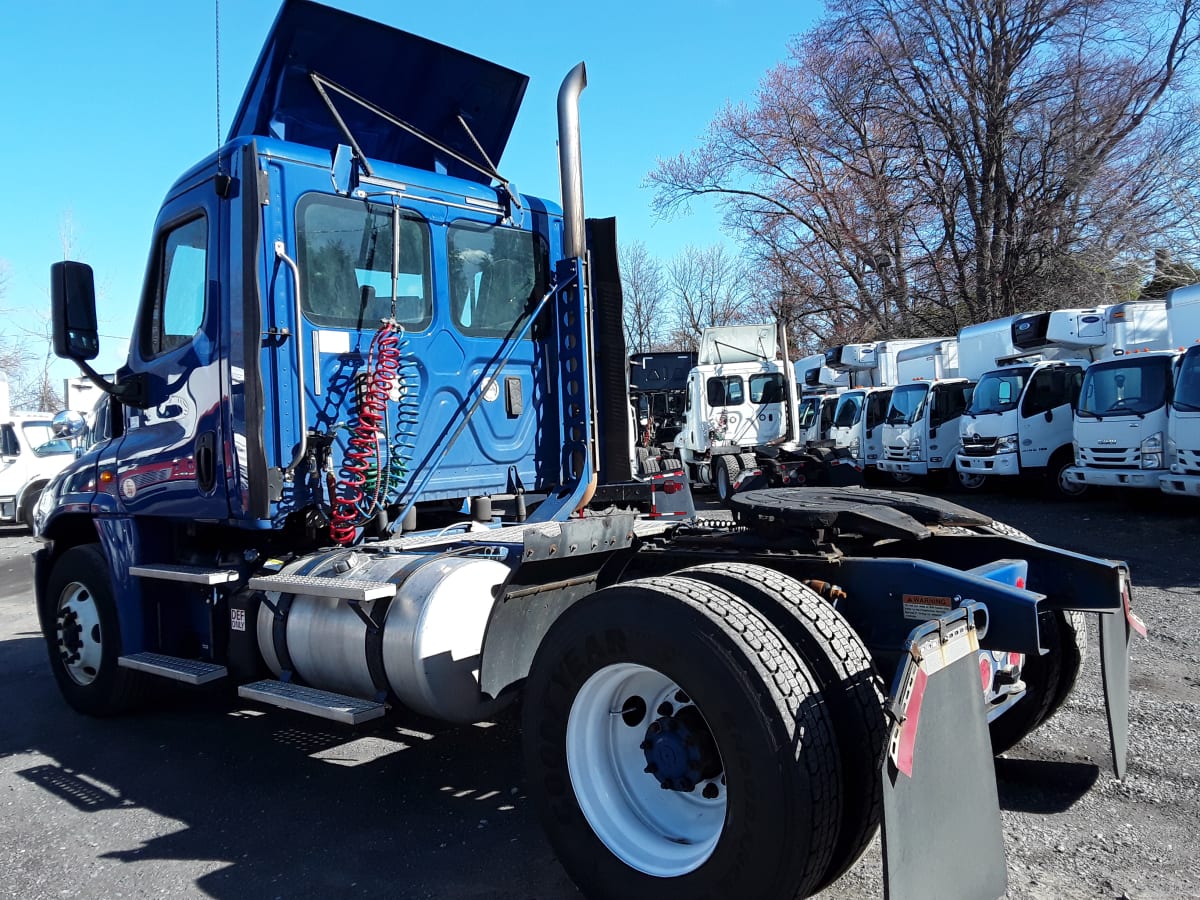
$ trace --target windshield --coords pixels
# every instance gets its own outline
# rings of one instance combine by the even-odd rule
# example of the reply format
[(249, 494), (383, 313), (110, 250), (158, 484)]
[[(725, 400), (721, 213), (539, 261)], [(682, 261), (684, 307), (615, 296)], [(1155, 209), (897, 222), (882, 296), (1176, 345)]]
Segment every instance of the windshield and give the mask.
[(1142, 415), (1162, 407), (1168, 399), (1171, 358), (1166, 356), (1123, 360), (1093, 365), (1085, 372), (1078, 409), (1081, 414), (1097, 417), (1127, 415)]
[(836, 427), (849, 427), (855, 425), (859, 420), (861, 414), (864, 398), (864, 394), (856, 392), (850, 392), (842, 395), (839, 400), (832, 424)]
[(1183, 358), (1174, 395), (1174, 406), (1181, 411), (1200, 412), (1200, 350), (1188, 352)]
[(900, 386), (893, 391), (885, 420), (886, 424), (912, 424), (920, 418), (923, 412), (929, 389), (928, 385), (923, 383)]
[(980, 415), (1006, 412), (1015, 409), (1026, 381), (1032, 370), (1027, 368), (990, 372), (982, 376), (974, 391), (967, 413), (971, 415)]
[(819, 397), (814, 397), (802, 400), (799, 409), (799, 428), (806, 428), (812, 425), (816, 421), (821, 401)]
[(51, 424), (47, 421), (24, 421), (21, 426), (26, 443), (33, 448), (40, 448), (55, 438)]

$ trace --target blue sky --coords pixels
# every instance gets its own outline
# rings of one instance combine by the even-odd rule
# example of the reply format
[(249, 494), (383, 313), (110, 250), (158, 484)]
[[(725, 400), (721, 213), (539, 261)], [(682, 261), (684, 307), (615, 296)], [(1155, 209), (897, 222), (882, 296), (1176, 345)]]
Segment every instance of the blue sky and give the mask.
[[(48, 266), (63, 255), (64, 233), (69, 234), (70, 255), (94, 266), (101, 303), (101, 369), (111, 370), (122, 361), (142, 280), (151, 228), (162, 197), (177, 176), (217, 146), (214, 0), (40, 0), (36, 3), (6, 3), (0, 33), (0, 76), (3, 116), (0, 149), (0, 257), (8, 268), (0, 331), (8, 340), (35, 341), (26, 330), (40, 331), (48, 306)], [(562, 78), (581, 59), (588, 65), (589, 85), (581, 100), (585, 206), (591, 216), (616, 215), (621, 242), (640, 241), (666, 260), (687, 246), (723, 242), (717, 218), (705, 207), (668, 222), (656, 221), (650, 208), (652, 192), (640, 186), (657, 159), (691, 149), (725, 101), (750, 100), (767, 69), (785, 57), (787, 41), (813, 23), (823, 10), (816, 0), (762, 0), (755, 4), (725, 0), (614, 0), (576, 5), (518, 0), (502, 4), (399, 3), (394, 0), (334, 0), (333, 5), (492, 60), (530, 76), (529, 89), (499, 170), (525, 193), (557, 198), (555, 97)], [(222, 131), (226, 131), (264, 38), (279, 8), (279, 0), (224, 0), (220, 4), (220, 107)], [(73, 366), (59, 360), (51, 371), (60, 378), (77, 374)]]

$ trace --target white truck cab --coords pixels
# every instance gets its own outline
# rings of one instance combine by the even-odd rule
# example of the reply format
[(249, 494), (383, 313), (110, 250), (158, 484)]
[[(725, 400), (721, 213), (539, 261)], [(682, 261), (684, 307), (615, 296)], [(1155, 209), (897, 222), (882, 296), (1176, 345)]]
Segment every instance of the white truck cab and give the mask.
[(1159, 477), (1159, 489), (1170, 494), (1200, 497), (1200, 343), (1194, 343), (1176, 362), (1174, 392), (1168, 415), (1165, 465), (1168, 471)]
[(1065, 477), (1076, 484), (1149, 489), (1159, 489), (1161, 475), (1166, 471), (1165, 460), (1168, 404), (1172, 394), (1174, 369), (1178, 354), (1171, 351), (1151, 351), (1143, 353), (1135, 352), (1093, 364), (1087, 369), (1074, 417), (1075, 464), (1066, 471)]
[(798, 443), (807, 447), (829, 439), (839, 395), (849, 387), (849, 372), (837, 371), (826, 366), (824, 352), (799, 359), (794, 365), (797, 385), (801, 392), (798, 420)]
[(884, 453), (877, 466), (899, 483), (908, 483), (913, 477), (943, 474), (953, 469), (959, 442), (959, 421), (969, 401), (974, 384), (970, 379), (960, 377), (958, 340), (946, 338), (900, 351), (897, 355), (898, 386), (893, 390), (882, 430)]
[(884, 454), (883, 426), (893, 389), (898, 382), (898, 355), (901, 351), (928, 344), (930, 339), (903, 339), (836, 346), (825, 351), (826, 366), (834, 371), (848, 373), (850, 388), (839, 396), (830, 435), (838, 449), (846, 450), (854, 460), (854, 465), (866, 474), (876, 469)]
[(776, 325), (770, 325), (711, 327), (703, 333), (696, 366), (688, 373), (684, 412), (684, 427), (674, 440), (691, 481), (716, 485), (723, 500), (742, 467), (740, 457), (754, 448), (786, 440), (789, 432), (788, 396), (794, 396), (795, 382), (786, 376), (791, 373), (791, 363), (784, 363)]

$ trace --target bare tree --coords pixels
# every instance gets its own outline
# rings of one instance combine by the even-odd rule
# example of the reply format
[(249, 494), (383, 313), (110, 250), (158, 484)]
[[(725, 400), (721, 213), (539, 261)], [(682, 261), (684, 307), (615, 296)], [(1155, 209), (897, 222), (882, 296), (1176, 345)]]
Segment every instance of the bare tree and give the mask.
[(1196, 119), (1171, 90), (1196, 41), (1194, 0), (1127, 4), (1111, 0), (995, 0), (983, 5), (965, 0), (840, 0), (818, 27), (792, 45), (790, 59), (767, 74), (753, 107), (729, 107), (716, 118), (699, 150), (661, 162), (649, 178), (658, 188), (656, 207), (667, 215), (696, 195), (716, 194), (726, 218), (763, 265), (773, 267), (794, 312), (817, 336), (870, 337), (954, 331), (962, 325), (1029, 308), (1096, 302), (1135, 295), (1155, 246), (1178, 242), (1197, 208), (1193, 184), (1198, 145)]
[(702, 248), (689, 246), (674, 257), (668, 265), (667, 278), (670, 294), (674, 304), (674, 326), (669, 340), (674, 349), (692, 350), (697, 348), (701, 332), (707, 327), (727, 325), (745, 321), (751, 307), (753, 296), (753, 278), (745, 263), (720, 244)]
[(649, 252), (641, 241), (619, 247), (621, 276), (624, 299), (624, 322), (627, 345), (630, 353), (649, 352), (659, 348), (667, 332), (667, 324), (664, 320), (668, 301), (665, 280), (661, 264)]

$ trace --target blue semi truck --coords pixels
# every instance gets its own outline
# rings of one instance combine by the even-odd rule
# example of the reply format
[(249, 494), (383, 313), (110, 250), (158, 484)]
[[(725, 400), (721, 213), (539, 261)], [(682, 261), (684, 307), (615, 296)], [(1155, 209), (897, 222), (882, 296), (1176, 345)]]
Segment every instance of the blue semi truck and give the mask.
[(558, 93), (562, 204), (519, 193), (498, 167), (527, 79), (482, 59), (308, 0), (285, 0), (224, 145), (172, 186), (159, 214), (128, 360), (111, 382), (90, 369), (99, 349), (92, 270), (80, 262), (57, 263), (51, 272), (55, 345), (110, 395), (94, 444), (44, 491), (37, 509), (36, 598), (51, 669), (69, 706), (102, 717), (155, 701), (155, 680), (233, 688), (241, 698), (356, 726), (413, 712), (453, 722), (483, 721), (520, 696), (528, 787), (563, 867), (590, 897), (798, 896), (818, 891), (850, 867), (883, 826), (886, 889), (894, 896), (927, 896), (931, 878), (962, 896), (1000, 895), (1006, 882), (992, 755), (1016, 744), (1067, 700), (1087, 649), (1085, 619), (1097, 620), (1115, 770), (1124, 773), (1128, 708), (1129, 575), (1125, 565), (1043, 546), (972, 511), (936, 500), (853, 488), (748, 491), (734, 497), (732, 521), (693, 517), (686, 482), (662, 476), (631, 482), (628, 389), (613, 222), (584, 219), (578, 108), (586, 70), (572, 69)]

